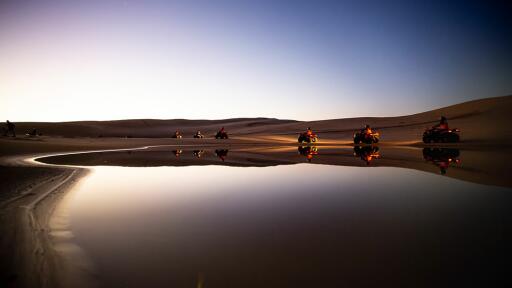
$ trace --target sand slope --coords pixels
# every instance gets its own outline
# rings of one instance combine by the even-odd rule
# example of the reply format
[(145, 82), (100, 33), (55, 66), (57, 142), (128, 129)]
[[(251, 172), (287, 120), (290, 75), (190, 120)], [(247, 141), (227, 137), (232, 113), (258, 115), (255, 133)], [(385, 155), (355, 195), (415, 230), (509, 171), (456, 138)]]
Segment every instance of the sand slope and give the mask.
[(350, 140), (354, 131), (367, 123), (380, 130), (383, 141), (393, 141), (416, 142), (421, 140), (421, 135), (425, 128), (431, 126), (436, 123), (441, 115), (448, 117), (450, 126), (459, 128), (463, 131), (461, 135), (464, 142), (478, 143), (483, 142), (509, 142), (512, 138), (512, 127), (508, 125), (512, 109), (512, 95), (508, 96), (489, 98), (467, 102), (418, 114), (396, 117), (366, 117), (313, 121), (309, 122), (263, 118), (243, 118), (220, 120), (187, 120), (183, 119), (167, 120), (152, 120), (148, 119), (134, 120), (65, 122), (57, 123), (40, 122), (34, 123), (17, 123), (17, 129), (20, 134), (31, 128), (36, 128), (42, 131), (45, 135), (71, 137), (169, 137), (176, 129), (182, 131), (186, 137), (190, 137), (197, 130), (202, 130), (209, 138), (223, 125), (233, 137), (256, 137), (274, 140), (294, 141), (297, 134), (309, 126), (320, 134), (321, 139), (328, 140)]

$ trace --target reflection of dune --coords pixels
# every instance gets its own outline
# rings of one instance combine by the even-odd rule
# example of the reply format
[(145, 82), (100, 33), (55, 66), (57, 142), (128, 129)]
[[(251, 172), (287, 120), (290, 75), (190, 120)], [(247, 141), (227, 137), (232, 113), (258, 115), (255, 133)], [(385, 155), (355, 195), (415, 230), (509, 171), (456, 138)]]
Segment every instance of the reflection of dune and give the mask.
[[(309, 145), (297, 152), (297, 148), (284, 147), (268, 148), (256, 148), (206, 149), (203, 157), (199, 158), (194, 154), (194, 150), (185, 148), (178, 159), (165, 147), (140, 150), (101, 152), (72, 154), (37, 159), (43, 163), (85, 166), (130, 166), (134, 167), (165, 166), (216, 165), (255, 167), (260, 167), (304, 163), (307, 155), (314, 155), (314, 159), (311, 163), (317, 164), (364, 167), (368, 165), (366, 154), (372, 154), (371, 167), (396, 167), (413, 169), (433, 173), (440, 174), (440, 168), (448, 161), (446, 168), (446, 176), (477, 183), (512, 187), (512, 180), (507, 175), (512, 156), (509, 149), (499, 151), (493, 150), (467, 150), (447, 149), (432, 149), (432, 153), (426, 155), (423, 149), (407, 147), (384, 147), (366, 150), (364, 145), (360, 150), (352, 147), (339, 148), (329, 147), (322, 147), (308, 151)], [(453, 151), (457, 151), (457, 157), (452, 157)], [(451, 158), (462, 160), (449, 162)], [(451, 153), (443, 153), (447, 151)]]
[[(223, 125), (230, 135), (236, 138), (252, 141), (256, 140), (264, 142), (286, 142), (295, 143), (299, 132), (310, 126), (318, 133), (322, 144), (329, 144), (338, 145), (350, 142), (354, 131), (367, 123), (378, 129), (381, 133), (381, 142), (392, 141), (396, 144), (411, 144), (421, 141), (422, 132), (426, 127), (431, 126), (443, 115), (448, 117), (450, 126), (460, 128), (462, 140), (469, 143), (490, 142), (500, 142), (510, 143), (512, 136), (512, 128), (507, 124), (510, 119), (509, 112), (512, 108), (512, 96), (505, 96), (472, 101), (414, 115), (395, 117), (386, 117), (354, 118), (313, 121), (307, 122), (261, 118), (244, 118), (221, 120), (132, 120), (110, 121), (93, 121), (50, 123), (16, 123), (20, 131), (35, 128), (47, 135), (55, 136), (80, 137), (170, 137), (171, 133), (178, 129), (182, 132), (185, 138), (190, 138), (197, 130), (201, 130), (206, 138), (212, 138), (214, 133)], [(195, 139), (199, 144), (202, 139)]]

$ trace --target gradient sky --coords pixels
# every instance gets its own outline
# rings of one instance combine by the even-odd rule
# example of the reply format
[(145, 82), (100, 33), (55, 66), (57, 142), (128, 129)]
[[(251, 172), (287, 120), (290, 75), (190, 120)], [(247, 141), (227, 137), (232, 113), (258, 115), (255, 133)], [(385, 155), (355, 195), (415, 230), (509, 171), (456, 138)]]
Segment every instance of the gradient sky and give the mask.
[(47, 1), (0, 1), (0, 116), (15, 121), (56, 121), (143, 118), (171, 119), (175, 118), (214, 119), (237, 117), (271, 117), (304, 120), (339, 118), (358, 116), (384, 116), (410, 114), (474, 99), (512, 94), (512, 5), (495, 1), (264, 1)]

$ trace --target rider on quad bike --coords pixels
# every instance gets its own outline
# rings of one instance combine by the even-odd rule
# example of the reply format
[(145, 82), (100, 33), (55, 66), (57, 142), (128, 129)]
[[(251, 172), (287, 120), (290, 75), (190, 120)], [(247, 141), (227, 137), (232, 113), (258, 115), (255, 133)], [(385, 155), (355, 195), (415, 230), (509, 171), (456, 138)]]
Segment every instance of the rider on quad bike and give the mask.
[(446, 117), (442, 116), (440, 120), (440, 123), (426, 130), (423, 134), (423, 142), (426, 143), (449, 142), (457, 142), (461, 139), (458, 133), (460, 130), (455, 128), (453, 129), (449, 129)]
[(223, 126), (220, 131), (219, 130), (215, 136), (216, 139), (228, 139), (228, 136), (227, 131), (226, 133)]
[(199, 130), (193, 135), (193, 138), (202, 138), (200, 139), (204, 138), (204, 137)]
[(317, 134), (313, 133), (312, 129), (309, 127), (308, 127), (306, 132), (299, 134), (298, 141), (300, 143), (305, 143), (303, 142), (309, 143), (316, 142), (318, 141), (318, 137)]
[(354, 133), (354, 144), (363, 144), (361, 143), (367, 144), (371, 144), (378, 143), (379, 141), (379, 136), (380, 136), (378, 132), (374, 132), (371, 128), (370, 125), (366, 124), (365, 127), (358, 132)]
[(182, 137), (181, 133), (177, 130), (176, 130), (172, 136), (172, 138), (174, 138), (181, 139)]

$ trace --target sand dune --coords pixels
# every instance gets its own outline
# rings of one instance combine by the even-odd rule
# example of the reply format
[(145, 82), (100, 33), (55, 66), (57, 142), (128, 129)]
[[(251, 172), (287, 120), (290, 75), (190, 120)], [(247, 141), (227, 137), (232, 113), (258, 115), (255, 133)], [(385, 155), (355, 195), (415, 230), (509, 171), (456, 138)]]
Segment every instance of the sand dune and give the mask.
[(241, 118), (221, 120), (188, 120), (184, 119), (162, 120), (143, 119), (139, 120), (95, 121), (63, 122), (58, 123), (40, 122), (16, 123), (19, 133), (35, 127), (48, 136), (81, 137), (168, 137), (176, 130), (181, 130), (186, 137), (190, 137), (197, 130), (202, 130), (209, 138), (223, 125), (233, 137), (246, 138), (257, 138), (280, 142), (295, 141), (296, 134), (310, 126), (319, 133), (322, 141), (350, 141), (353, 131), (367, 123), (380, 130), (382, 137), (382, 141), (407, 142), (419, 142), (424, 129), (436, 123), (441, 115), (448, 117), (450, 126), (460, 128), (463, 141), (472, 143), (495, 142), (508, 144), (512, 138), (512, 128), (508, 124), (512, 107), (512, 95), (508, 96), (489, 98), (467, 102), (422, 113), (412, 115), (395, 117), (367, 117), (310, 121), (309, 122), (263, 118)]

